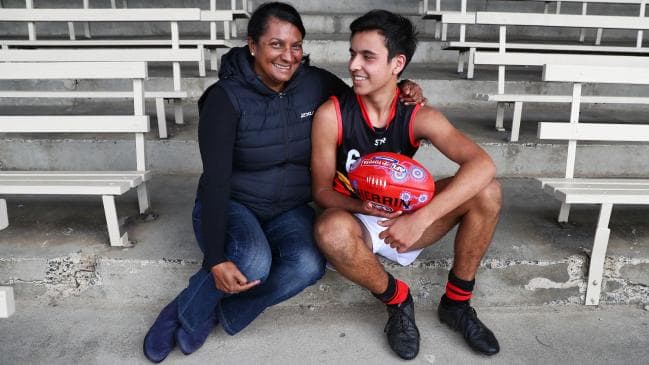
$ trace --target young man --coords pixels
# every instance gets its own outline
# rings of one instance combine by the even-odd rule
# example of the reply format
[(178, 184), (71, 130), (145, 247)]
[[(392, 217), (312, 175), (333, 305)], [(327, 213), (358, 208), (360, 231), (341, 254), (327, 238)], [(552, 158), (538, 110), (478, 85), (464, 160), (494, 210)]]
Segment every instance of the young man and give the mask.
[[(398, 101), (397, 80), (411, 59), (416, 47), (416, 37), (413, 25), (404, 17), (382, 10), (374, 10), (357, 19), (350, 25), (351, 31), (349, 70), (353, 81), (353, 90), (339, 98), (333, 97), (319, 108), (315, 116), (312, 131), (312, 183), (314, 199), (325, 210), (316, 223), (316, 240), (321, 251), (340, 274), (369, 290), (387, 306), (389, 317), (385, 330), (390, 347), (403, 359), (413, 359), (419, 351), (419, 332), (415, 323), (413, 300), (407, 285), (386, 272), (374, 254), (378, 254), (404, 265), (410, 264), (425, 247), (432, 245), (459, 223), (454, 249), (455, 257), (446, 288), (438, 307), (439, 319), (461, 333), (472, 349), (491, 356), (499, 351), (499, 345), (494, 335), (479, 319), (469, 303), (480, 261), (490, 244), (498, 219), (501, 203), (500, 185), (494, 180), (495, 167), (490, 157), (476, 144), (452, 126), (440, 112), (429, 106), (408, 106)], [(387, 151), (413, 156), (422, 140), (427, 140), (448, 158), (460, 165), (456, 175), (436, 182), (436, 195), (428, 205), (410, 214), (383, 212), (358, 199), (347, 182), (347, 173), (351, 164), (361, 156), (372, 152)]]

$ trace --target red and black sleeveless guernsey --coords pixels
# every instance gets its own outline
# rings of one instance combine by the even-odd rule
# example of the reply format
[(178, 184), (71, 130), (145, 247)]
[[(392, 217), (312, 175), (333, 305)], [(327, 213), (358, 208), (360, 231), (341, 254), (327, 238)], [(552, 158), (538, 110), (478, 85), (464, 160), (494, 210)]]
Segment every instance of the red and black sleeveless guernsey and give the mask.
[(336, 159), (336, 174), (333, 184), (334, 190), (346, 195), (358, 198), (350, 184), (347, 174), (351, 165), (363, 155), (376, 152), (390, 152), (399, 153), (412, 158), (419, 146), (419, 141), (415, 140), (412, 127), (414, 118), (421, 105), (406, 105), (399, 101), (400, 90), (396, 89), (396, 94), (391, 106), (391, 111), (386, 126), (382, 128), (373, 127), (366, 111), (365, 105), (361, 97), (357, 95), (351, 90), (343, 94), (339, 99), (335, 96), (330, 97), (335, 106), (338, 122), (338, 143)]

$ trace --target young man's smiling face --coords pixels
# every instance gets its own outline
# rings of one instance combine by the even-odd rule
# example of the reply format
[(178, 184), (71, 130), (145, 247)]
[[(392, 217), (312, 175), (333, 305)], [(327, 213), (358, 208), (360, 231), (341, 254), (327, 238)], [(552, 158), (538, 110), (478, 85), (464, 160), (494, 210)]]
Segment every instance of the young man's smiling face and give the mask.
[(385, 37), (376, 30), (369, 30), (355, 33), (352, 37), (350, 43), (350, 56), (348, 67), (352, 80), (355, 93), (361, 95), (366, 95), (383, 87), (392, 82), (396, 85), (397, 76), (404, 66), (405, 55), (397, 55), (388, 61), (388, 50), (385, 43)]

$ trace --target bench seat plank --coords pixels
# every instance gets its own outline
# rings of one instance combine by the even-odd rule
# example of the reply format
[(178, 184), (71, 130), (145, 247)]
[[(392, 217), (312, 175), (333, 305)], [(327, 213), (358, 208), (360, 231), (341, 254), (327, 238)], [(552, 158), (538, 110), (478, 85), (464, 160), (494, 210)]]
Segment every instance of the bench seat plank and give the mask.
[(536, 179), (541, 183), (543, 188), (547, 184), (552, 184), (552, 185), (568, 183), (574, 186), (605, 185), (620, 185), (624, 186), (643, 185), (649, 185), (649, 179), (623, 178), (554, 178), (541, 178)]
[[(0, 98), (31, 98), (35, 97), (42, 98), (133, 98), (133, 92), (123, 91), (0, 91)], [(145, 91), (144, 96), (147, 98), (187, 98), (188, 94), (186, 91)]]
[(129, 22), (162, 21), (201, 21), (201, 9), (197, 8), (140, 8), (118, 9), (50, 9), (0, 8), (0, 18), (4, 21), (19, 22), (23, 21), (28, 22), (114, 22), (120, 21)]
[(567, 204), (624, 204), (633, 205), (640, 204), (644, 205), (649, 204), (649, 189), (645, 190), (597, 190), (575, 189), (556, 189), (554, 192), (554, 196), (561, 201)]
[(620, 66), (630, 66), (649, 67), (649, 58), (641, 56), (628, 56), (612, 55), (590, 54), (555, 53), (517, 52), (510, 52), (500, 53), (496, 51), (481, 51), (474, 54), (474, 65), (481, 65), (514, 66), (536, 66), (541, 67), (547, 64), (568, 64), (573, 65), (577, 64), (600, 65), (605, 66), (609, 65)]
[[(68, 40), (62, 39), (28, 40), (0, 40), (0, 46), (29, 47), (125, 47), (158, 47), (163, 46), (172, 47), (172, 41), (168, 39), (152, 39), (146, 40), (142, 39), (102, 40)], [(178, 42), (180, 46), (200, 46), (198, 45), (220, 48), (230, 48), (235, 47), (235, 43), (231, 41), (217, 39), (213, 40), (203, 39), (182, 39)]]
[[(475, 98), (479, 100), (502, 102), (514, 102), (518, 101), (523, 102), (535, 102), (558, 103), (568, 103), (572, 101), (572, 95), (557, 95), (535, 94), (492, 94), (476, 93)], [(581, 103), (590, 103), (595, 104), (599, 103), (612, 104), (649, 104), (649, 97), (607, 96), (581, 96)]]
[(90, 181), (105, 182), (109, 181), (128, 182), (131, 188), (136, 187), (143, 182), (150, 180), (151, 176), (151, 171), (134, 171), (130, 172), (110, 171), (99, 171), (95, 172), (81, 171), (0, 171), (0, 181), (29, 181), (33, 180), (44, 181)]
[[(638, 195), (643, 195), (649, 193), (649, 184), (629, 185), (594, 184), (592, 185), (572, 185), (569, 183), (560, 184), (545, 184), (543, 190), (545, 192), (556, 197), (556, 198), (565, 203), (595, 203), (634, 204), (634, 200), (629, 198)], [(576, 198), (585, 199), (589, 201), (577, 201)], [(622, 200), (616, 201), (613, 199), (620, 199)]]
[(604, 123), (580, 123), (540, 122), (538, 125), (538, 136), (542, 139), (572, 140), (591, 141), (606, 141), (629, 142), (649, 142), (649, 124), (626, 124)]
[(95, 62), (99, 61), (108, 62), (138, 61), (145, 62), (196, 62), (201, 60), (202, 56), (200, 50), (192, 48), (173, 49), (165, 48), (147, 48), (131, 49), (125, 54), (124, 50), (116, 49), (71, 49), (67, 48), (62, 50), (54, 49), (31, 49), (27, 50), (9, 49), (0, 50), (0, 60), (12, 62), (29, 62), (33, 61), (38, 62), (46, 61), (51, 62)]
[(130, 183), (125, 181), (109, 181), (105, 182), (99, 181), (57, 181), (45, 180), (41, 181), (35, 180), (4, 180), (0, 179), (0, 194), (39, 195), (120, 195), (126, 192), (130, 189)]
[(38, 116), (27, 115), (23, 116), (0, 116), (0, 132), (7, 133), (24, 133), (28, 132), (43, 133), (105, 133), (136, 132), (145, 133), (149, 131), (149, 120), (148, 116), (122, 115), (115, 116), (63, 115), (46, 115)]
[[(592, 54), (603, 53), (628, 54), (645, 54), (649, 53), (649, 48), (639, 48), (631, 46), (599, 46), (583, 45), (561, 44), (524, 43), (506, 42), (506, 50), (516, 50), (520, 51), (531, 50), (541, 52), (594, 53)], [(445, 50), (465, 50), (471, 48), (478, 50), (497, 50), (500, 44), (496, 42), (468, 42), (450, 41), (448, 42), (443, 42), (441, 48)]]
[(581, 28), (600, 28), (641, 30), (649, 28), (649, 20), (644, 17), (630, 16), (592, 15), (562, 14), (526, 13), (525, 14), (506, 12), (482, 12), (476, 12), (476, 24), (487, 24), (504, 26), (509, 25), (532, 26), (541, 26), (545, 27), (549, 26)]
[(539, 94), (535, 95), (525, 94), (489, 94), (479, 93), (475, 94), (475, 98), (479, 100), (489, 101), (506, 102), (513, 102), (517, 101), (528, 102), (555, 102), (560, 103), (571, 102), (573, 96), (569, 95), (549, 95)]

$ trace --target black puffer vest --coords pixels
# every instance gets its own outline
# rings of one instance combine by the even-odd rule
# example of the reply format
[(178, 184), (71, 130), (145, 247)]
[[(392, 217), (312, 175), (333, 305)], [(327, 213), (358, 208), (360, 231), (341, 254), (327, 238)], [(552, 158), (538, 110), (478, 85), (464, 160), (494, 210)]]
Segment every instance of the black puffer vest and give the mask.
[(218, 83), (227, 93), (234, 107), (240, 113), (233, 159), (233, 169), (231, 181), (231, 198), (247, 206), (263, 221), (311, 200), (310, 161), (311, 145), (310, 141), (311, 125), (314, 112), (333, 92), (332, 77), (328, 72), (304, 63), (298, 69), (283, 91), (278, 93), (268, 88), (254, 72), (248, 47), (233, 48), (222, 57)]

